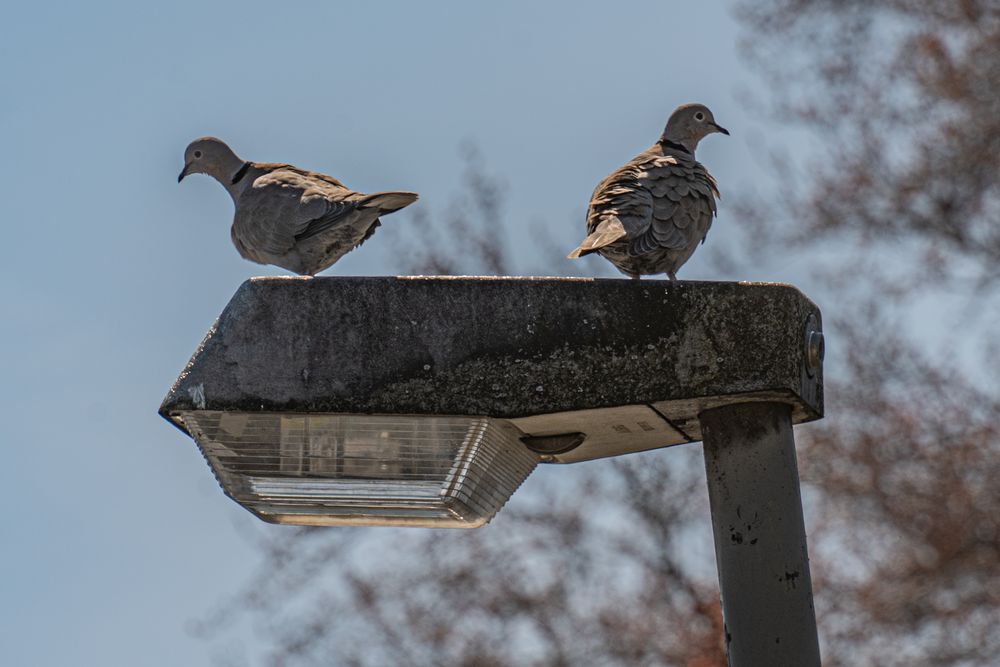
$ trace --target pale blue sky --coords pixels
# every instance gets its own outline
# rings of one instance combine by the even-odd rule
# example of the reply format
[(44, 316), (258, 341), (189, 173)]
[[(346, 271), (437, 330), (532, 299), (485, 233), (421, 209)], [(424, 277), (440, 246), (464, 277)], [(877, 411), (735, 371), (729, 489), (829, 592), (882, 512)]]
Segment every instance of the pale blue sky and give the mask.
[[(735, 48), (736, 28), (722, 3), (606, 2), (488, 3), (170, 2), (16, 3), (6, 8), (0, 31), (0, 149), (5, 251), (0, 287), (2, 367), (0, 500), (5, 510), (0, 558), (0, 665), (206, 665), (210, 647), (185, 633), (185, 624), (202, 616), (246, 579), (257, 558), (236, 527), (256, 521), (223, 496), (193, 444), (155, 414), (160, 401), (213, 320), (244, 278), (274, 272), (241, 260), (229, 242), (230, 201), (220, 186), (204, 176), (176, 183), (185, 144), (203, 134), (222, 136), (243, 158), (288, 162), (333, 174), (359, 190), (403, 189), (421, 192), (421, 206), (440, 211), (459, 187), (461, 139), (477, 142), (490, 171), (507, 179), (509, 238), (531, 252), (532, 226), (545, 225), (571, 248), (582, 235), (582, 213), (595, 182), (656, 139), (672, 107), (691, 100), (707, 103), (734, 137), (711, 137), (698, 153), (725, 188), (754, 183), (760, 166), (749, 142), (762, 131), (734, 94), (748, 77)], [(327, 275), (396, 274), (388, 248), (405, 233), (406, 213), (390, 217), (374, 239), (334, 267)], [(681, 277), (719, 279), (696, 254)], [(724, 198), (713, 234), (723, 242), (731, 224)], [(575, 268), (580, 275), (593, 275), (600, 259), (587, 259)], [(769, 279), (796, 280), (790, 269)]]

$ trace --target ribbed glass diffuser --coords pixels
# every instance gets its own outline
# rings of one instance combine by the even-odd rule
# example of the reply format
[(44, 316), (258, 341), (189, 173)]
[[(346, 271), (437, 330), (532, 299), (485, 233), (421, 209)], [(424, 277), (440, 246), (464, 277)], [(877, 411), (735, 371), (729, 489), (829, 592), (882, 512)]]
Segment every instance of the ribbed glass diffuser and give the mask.
[(178, 415), (194, 438), (227, 495), (263, 519), (274, 523), (308, 525), (407, 525), (433, 527), (478, 527), (489, 521), (536, 466), (538, 458), (519, 441), (521, 433), (508, 422), (482, 417), (315, 414), (239, 413), (200, 410), (182, 412)]

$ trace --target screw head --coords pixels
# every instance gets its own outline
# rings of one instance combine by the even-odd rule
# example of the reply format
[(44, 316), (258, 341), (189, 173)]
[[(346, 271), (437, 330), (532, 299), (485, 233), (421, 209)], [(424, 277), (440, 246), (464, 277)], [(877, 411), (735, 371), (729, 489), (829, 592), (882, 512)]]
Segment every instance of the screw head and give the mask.
[(804, 359), (806, 371), (809, 377), (814, 377), (821, 368), (825, 355), (825, 342), (823, 333), (816, 313), (810, 313), (807, 319), (804, 329)]

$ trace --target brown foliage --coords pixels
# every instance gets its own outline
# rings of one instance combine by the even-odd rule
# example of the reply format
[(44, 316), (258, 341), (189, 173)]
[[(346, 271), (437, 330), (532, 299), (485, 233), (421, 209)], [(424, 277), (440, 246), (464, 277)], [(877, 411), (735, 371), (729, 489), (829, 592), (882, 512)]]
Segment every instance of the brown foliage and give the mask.
[(835, 418), (799, 433), (802, 481), (816, 492), (810, 534), (818, 613), (826, 665), (991, 665), (1000, 646), (993, 620), (1000, 609), (1000, 494), (996, 481), (1000, 475), (1000, 401), (972, 386), (951, 370), (942, 370), (921, 357), (907, 341), (872, 339), (865, 330), (848, 329), (846, 345), (857, 352), (849, 357), (844, 381), (830, 383)]
[[(741, 3), (739, 13), (747, 29), (746, 49), (770, 83), (767, 103), (785, 123), (800, 125), (821, 140), (808, 169), (796, 170), (780, 157), (776, 162), (789, 186), (770, 199), (744, 200), (741, 210), (761, 248), (784, 246), (815, 254), (817, 267), (833, 279), (844, 359), (830, 365), (828, 421), (799, 432), (803, 480), (813, 488), (811, 546), (826, 665), (993, 665), (1000, 642), (989, 625), (1000, 609), (997, 478), (1000, 443), (996, 427), (1000, 400), (988, 374), (996, 367), (985, 354), (981, 378), (962, 371), (959, 350), (974, 349), (983, 333), (970, 322), (956, 322), (934, 353), (920, 331), (900, 338), (902, 314), (919, 319), (941, 318), (942, 302), (992, 314), (1000, 252), (1000, 3), (969, 0), (891, 0), (880, 3), (773, 0)], [(918, 300), (929, 288), (946, 287), (932, 312), (919, 312)], [(824, 257), (824, 247), (833, 244), (838, 251)]]
[(778, 226), (779, 242), (793, 240), (808, 246), (825, 239), (848, 239), (872, 253), (905, 244), (911, 260), (908, 275), (915, 287), (926, 283), (927, 278), (973, 280), (983, 287), (1000, 276), (1000, 95), (1000, 5), (992, 1), (898, 0), (876, 3), (788, 0), (741, 3), (739, 13), (748, 30), (744, 48), (767, 78), (767, 104), (783, 122), (803, 126), (822, 142), (807, 169), (797, 170), (779, 158), (783, 187), (773, 195), (781, 201), (758, 200), (741, 211), (762, 246), (775, 242), (775, 212), (783, 210), (798, 232), (791, 235), (787, 226)]

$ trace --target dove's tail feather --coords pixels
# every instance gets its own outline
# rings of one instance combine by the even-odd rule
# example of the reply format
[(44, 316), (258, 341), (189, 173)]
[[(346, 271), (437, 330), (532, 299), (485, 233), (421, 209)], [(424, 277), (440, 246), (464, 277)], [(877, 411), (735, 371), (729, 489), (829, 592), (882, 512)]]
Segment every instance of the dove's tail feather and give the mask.
[(566, 257), (570, 260), (593, 253), (610, 244), (626, 236), (626, 232), (622, 223), (618, 218), (612, 217), (601, 222), (592, 233), (588, 235), (580, 245)]
[(418, 198), (418, 194), (410, 192), (381, 192), (367, 195), (364, 199), (359, 202), (362, 207), (374, 207), (379, 209), (380, 214), (385, 214), (397, 211), (415, 202)]

